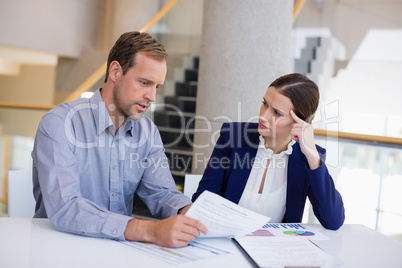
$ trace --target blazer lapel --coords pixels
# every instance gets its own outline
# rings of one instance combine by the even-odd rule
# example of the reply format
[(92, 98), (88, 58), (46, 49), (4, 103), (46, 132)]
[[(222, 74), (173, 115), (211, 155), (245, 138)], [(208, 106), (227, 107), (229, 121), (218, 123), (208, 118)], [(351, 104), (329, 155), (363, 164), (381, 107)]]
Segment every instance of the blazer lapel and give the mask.
[(293, 150), (291, 155), (289, 157), (287, 177), (287, 185), (286, 208), (286, 212), (285, 216), (286, 222), (294, 222), (299, 220), (300, 215), (303, 211), (304, 207), (300, 211), (300, 204), (302, 204), (305, 179), (305, 167), (304, 162), (301, 158), (304, 156), (300, 149), (299, 143), (296, 142), (293, 146)]
[(225, 197), (235, 203), (238, 203), (242, 195), (250, 174), (257, 153), (259, 141), (258, 124), (251, 123), (248, 127), (247, 136), (246, 140), (242, 139), (241, 146), (236, 148), (233, 155), (231, 160), (233, 164), (230, 176), (228, 182)]

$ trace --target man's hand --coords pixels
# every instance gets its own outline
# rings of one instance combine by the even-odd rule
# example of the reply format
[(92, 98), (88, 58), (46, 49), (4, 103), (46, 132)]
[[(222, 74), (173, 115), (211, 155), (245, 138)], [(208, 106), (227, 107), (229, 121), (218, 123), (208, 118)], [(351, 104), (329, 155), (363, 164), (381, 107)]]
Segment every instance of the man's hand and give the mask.
[(187, 205), (179, 210), (178, 213), (180, 215), (185, 215), (187, 211), (188, 211), (192, 204), (188, 204), (190, 205)]
[(151, 242), (162, 246), (171, 247), (182, 247), (187, 246), (190, 241), (192, 241), (200, 235), (200, 231), (205, 234), (207, 233), (207, 228), (199, 221), (183, 215), (178, 215), (159, 221), (150, 221), (135, 219), (130, 220), (127, 225), (124, 235), (127, 240)]

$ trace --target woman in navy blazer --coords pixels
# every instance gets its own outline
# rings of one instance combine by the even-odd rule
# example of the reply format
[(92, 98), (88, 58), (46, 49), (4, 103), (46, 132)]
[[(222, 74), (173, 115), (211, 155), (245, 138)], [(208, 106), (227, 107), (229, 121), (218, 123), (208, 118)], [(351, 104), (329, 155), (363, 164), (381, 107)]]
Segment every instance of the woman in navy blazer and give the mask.
[[(259, 146), (262, 143), (275, 154), (285, 151), (287, 147), (291, 147), (285, 178), (286, 182), (285, 212), (282, 222), (301, 222), (307, 196), (310, 200), (315, 215), (323, 227), (333, 230), (339, 229), (344, 221), (344, 208), (341, 196), (337, 190), (325, 164), (326, 150), (314, 144), (314, 136), (311, 122), (318, 106), (319, 94), (317, 85), (302, 74), (289, 74), (276, 79), (270, 86), (264, 96), (260, 112), (259, 123), (224, 123), (212, 154), (198, 188), (192, 198), (194, 202), (202, 192), (206, 190), (216, 193), (235, 203), (239, 203), (252, 170)], [(267, 173), (266, 169), (261, 184), (260, 192), (264, 187), (264, 182)]]

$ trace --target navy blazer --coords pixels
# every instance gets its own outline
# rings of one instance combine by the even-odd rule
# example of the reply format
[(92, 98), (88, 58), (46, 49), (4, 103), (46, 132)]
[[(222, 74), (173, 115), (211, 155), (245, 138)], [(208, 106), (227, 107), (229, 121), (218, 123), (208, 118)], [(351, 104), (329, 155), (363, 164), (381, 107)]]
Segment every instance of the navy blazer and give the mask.
[[(221, 132), (197, 190), (192, 199), (194, 202), (202, 192), (206, 190), (216, 193), (235, 203), (239, 202), (251, 171), (257, 152), (259, 142), (258, 123), (224, 123), (221, 129)], [(286, 208), (285, 216), (282, 222), (301, 222), (307, 197), (309, 198), (315, 215), (323, 227), (334, 230), (339, 229), (342, 225), (345, 218), (342, 197), (336, 189), (333, 180), (328, 171), (324, 161), (325, 161), (326, 152), (324, 148), (316, 146), (322, 160), (320, 167), (314, 170), (309, 170), (307, 159), (301, 151), (299, 143), (295, 142), (292, 153), (289, 157), (287, 177), (287, 185)]]

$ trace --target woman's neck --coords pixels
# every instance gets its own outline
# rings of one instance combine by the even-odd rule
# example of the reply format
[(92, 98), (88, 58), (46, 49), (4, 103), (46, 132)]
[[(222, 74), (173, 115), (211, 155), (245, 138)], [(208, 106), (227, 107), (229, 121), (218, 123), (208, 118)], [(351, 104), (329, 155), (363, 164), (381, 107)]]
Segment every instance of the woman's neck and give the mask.
[(275, 139), (267, 137), (263, 137), (265, 142), (265, 148), (270, 149), (272, 150), (274, 154), (278, 154), (283, 151), (287, 150), (288, 145), (291, 140), (291, 137), (280, 139), (277, 138)]

